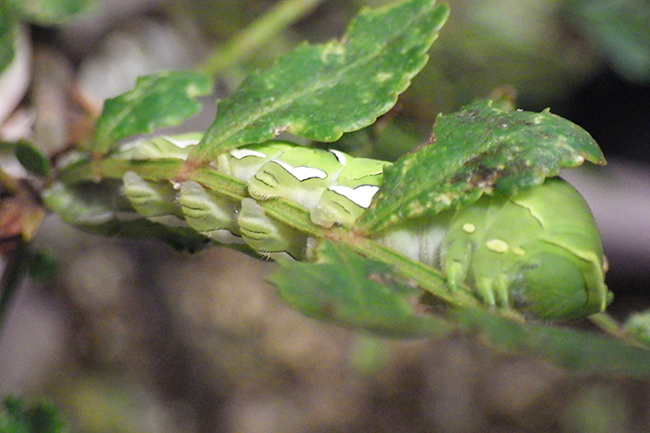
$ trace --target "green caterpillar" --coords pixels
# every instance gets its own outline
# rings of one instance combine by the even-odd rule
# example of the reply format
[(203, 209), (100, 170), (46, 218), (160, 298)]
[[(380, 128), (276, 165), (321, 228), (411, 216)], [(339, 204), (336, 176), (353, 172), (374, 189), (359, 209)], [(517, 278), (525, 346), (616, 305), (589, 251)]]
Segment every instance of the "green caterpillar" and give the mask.
[[(600, 237), (587, 203), (572, 186), (560, 178), (550, 178), (542, 185), (513, 196), (486, 195), (471, 205), (444, 212), (434, 217), (410, 220), (377, 236), (377, 240), (410, 258), (440, 269), (444, 274), (452, 291), (469, 285), (483, 303), (500, 308), (513, 308), (531, 316), (549, 319), (573, 319), (603, 311), (611, 297), (604, 282), (605, 262)], [(122, 219), (143, 217), (175, 230), (192, 231), (219, 243), (250, 248), (266, 256), (287, 255), (300, 260), (309, 258), (313, 242), (301, 233), (266, 216), (259, 202), (279, 197), (295, 202), (309, 211), (312, 223), (328, 228), (338, 224), (349, 228), (366, 209), (382, 183), (383, 170), (391, 163), (363, 158), (355, 158), (335, 150), (327, 151), (274, 141), (222, 152), (212, 163), (213, 169), (247, 183), (249, 196), (240, 202), (233, 202), (193, 181), (177, 184), (146, 181), (131, 171), (123, 176), (122, 192), (129, 204), (122, 204)], [(200, 137), (197, 133), (171, 137), (162, 137), (125, 144), (111, 157), (138, 160), (166, 158), (185, 159)], [(80, 221), (77, 214), (72, 222), (88, 227), (93, 221)], [(138, 214), (129, 216), (129, 207)]]

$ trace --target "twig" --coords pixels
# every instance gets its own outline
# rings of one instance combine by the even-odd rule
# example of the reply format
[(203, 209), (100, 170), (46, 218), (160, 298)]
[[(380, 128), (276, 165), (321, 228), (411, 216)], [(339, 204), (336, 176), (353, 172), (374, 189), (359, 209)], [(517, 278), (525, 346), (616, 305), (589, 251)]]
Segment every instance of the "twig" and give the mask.
[(277, 35), (287, 27), (314, 9), (321, 0), (283, 0), (271, 8), (268, 12), (244, 29), (221, 49), (217, 49), (198, 69), (202, 72), (209, 75), (215, 75), (227, 69), (251, 56), (267, 41)]

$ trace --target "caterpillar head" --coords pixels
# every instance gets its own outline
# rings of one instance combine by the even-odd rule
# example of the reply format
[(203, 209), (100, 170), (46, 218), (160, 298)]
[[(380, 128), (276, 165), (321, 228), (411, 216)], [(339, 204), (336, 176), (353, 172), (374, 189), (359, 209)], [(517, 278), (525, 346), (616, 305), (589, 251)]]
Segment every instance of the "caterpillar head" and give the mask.
[(553, 320), (567, 320), (580, 318), (602, 311), (612, 298), (604, 282), (604, 261), (601, 240), (593, 217), (585, 201), (571, 185), (557, 177), (513, 197), (486, 196), (470, 206), (457, 210), (441, 246), (441, 264), (452, 290), (468, 285), (473, 288), (478, 298), (487, 304), (501, 308), (514, 308), (529, 316)]

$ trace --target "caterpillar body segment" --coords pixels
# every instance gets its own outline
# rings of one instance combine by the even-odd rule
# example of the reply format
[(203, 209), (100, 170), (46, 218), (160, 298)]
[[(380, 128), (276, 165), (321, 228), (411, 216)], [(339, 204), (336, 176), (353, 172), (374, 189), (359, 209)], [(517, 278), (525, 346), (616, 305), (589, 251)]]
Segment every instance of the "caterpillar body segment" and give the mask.
[(307, 237), (302, 235), (298, 232), (282, 223), (269, 218), (257, 201), (251, 198), (244, 198), (241, 204), (241, 208), (237, 220), (239, 224), (242, 236), (246, 243), (253, 249), (259, 252), (265, 257), (273, 258), (277, 255), (287, 255), (292, 258), (301, 260), (305, 258), (306, 252)]
[(182, 216), (176, 202), (176, 197), (177, 193), (170, 182), (163, 183), (148, 181), (143, 179), (133, 172), (127, 172), (123, 177), (123, 193), (129, 200), (136, 212), (145, 217), (153, 217), (169, 215)]
[(344, 226), (351, 226), (370, 205), (373, 197), (383, 182), (383, 170), (391, 163), (365, 158), (352, 158), (346, 156), (344, 169), (339, 173), (335, 184), (330, 184), (323, 193), (317, 205), (310, 214), (313, 223), (330, 228), (335, 224), (340, 224)]
[(453, 215), (453, 211), (446, 211), (436, 215), (436, 218), (417, 218), (412, 220), (408, 220), (385, 232), (380, 233), (375, 239), (380, 242), (399, 252), (409, 258), (435, 268), (440, 268), (440, 247), (445, 236), (448, 231), (449, 223)]
[(239, 211), (239, 206), (207, 190), (195, 181), (186, 181), (181, 184), (178, 197), (178, 201), (187, 224), (198, 232), (222, 244), (243, 244), (237, 219), (237, 215)]
[(288, 143), (278, 142), (269, 142), (235, 149), (223, 153), (217, 156), (216, 161), (213, 165), (219, 172), (236, 178), (247, 183), (260, 169), (265, 163), (279, 157), (285, 152), (296, 147)]
[[(312, 210), (317, 206), (320, 199), (327, 187), (334, 183), (339, 174), (345, 167), (332, 152), (324, 152), (318, 149), (296, 147), (285, 152), (279, 157), (264, 164), (254, 176), (249, 180), (249, 192), (253, 198), (263, 200), (276, 197), (281, 197), (303, 205), (307, 210)], [(315, 161), (313, 165), (308, 165), (306, 161)]]

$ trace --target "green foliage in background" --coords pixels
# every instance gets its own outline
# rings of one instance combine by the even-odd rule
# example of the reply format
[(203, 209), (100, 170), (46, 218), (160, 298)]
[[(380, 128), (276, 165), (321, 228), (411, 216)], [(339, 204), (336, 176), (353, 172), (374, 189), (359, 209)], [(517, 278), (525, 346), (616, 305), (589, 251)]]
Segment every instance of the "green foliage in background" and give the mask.
[(75, 15), (88, 10), (94, 4), (96, 0), (3, 0), (0, 4), (0, 74), (12, 63), (15, 52), (15, 42), (20, 24), (30, 22), (45, 26), (57, 24), (66, 21)]
[(59, 412), (52, 404), (45, 402), (38, 402), (28, 406), (21, 400), (11, 397), (7, 397), (4, 401), (4, 406), (2, 411), (0, 411), (0, 433), (64, 433), (69, 431), (64, 425), (63, 421)]
[(630, 81), (647, 82), (650, 78), (650, 3), (644, 0), (623, 0), (619, 1), (597, 0), (570, 0), (565, 7), (567, 15), (572, 16), (578, 24), (580, 29), (593, 41), (621, 75)]

